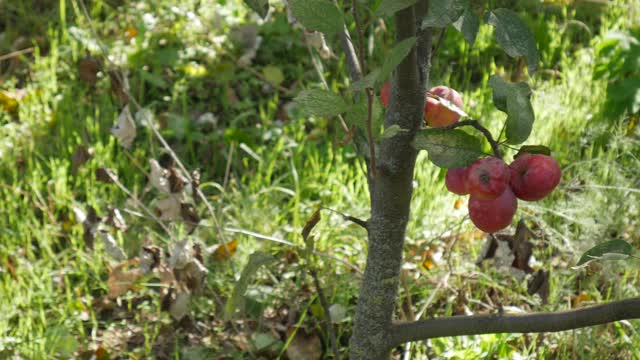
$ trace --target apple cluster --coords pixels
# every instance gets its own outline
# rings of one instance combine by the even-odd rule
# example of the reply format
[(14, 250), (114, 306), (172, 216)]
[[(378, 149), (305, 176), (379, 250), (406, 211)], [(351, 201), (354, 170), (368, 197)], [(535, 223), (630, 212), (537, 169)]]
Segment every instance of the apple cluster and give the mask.
[[(429, 90), (426, 95), (424, 111), (424, 120), (426, 124), (434, 128), (443, 127), (456, 123), (459, 119), (460, 115), (443, 104), (440, 99), (444, 99), (459, 108), (463, 108), (462, 96), (455, 90), (445, 86), (436, 86)], [(388, 105), (391, 88), (390, 82), (386, 82), (381, 89), (380, 99), (385, 109)]]
[[(550, 194), (560, 181), (561, 170), (556, 160), (547, 155), (522, 153), (508, 166), (502, 159), (495, 157), (480, 158), (467, 167), (449, 169), (446, 175), (446, 188), (457, 195), (470, 195), (468, 206), (470, 218), (476, 227), (486, 232), (492, 233), (503, 229), (510, 225), (517, 209), (518, 199), (528, 201), (538, 201)], [(427, 91), (424, 112), (424, 120), (427, 125), (435, 128), (448, 126), (457, 122), (461, 116), (443, 103), (442, 98), (460, 109), (464, 108), (461, 95), (455, 90), (445, 86), (437, 86)], [(388, 81), (381, 89), (380, 99), (384, 107), (388, 107), (391, 85)]]
[(446, 175), (445, 183), (448, 190), (459, 195), (470, 195), (468, 206), (470, 218), (476, 227), (486, 232), (492, 233), (505, 228), (510, 225), (517, 209), (518, 199), (528, 201), (538, 201), (550, 194), (560, 181), (561, 170), (559, 165), (555, 159), (547, 155), (522, 153), (509, 166), (502, 160), (496, 157), (488, 157), (479, 159), (467, 167), (449, 169)]

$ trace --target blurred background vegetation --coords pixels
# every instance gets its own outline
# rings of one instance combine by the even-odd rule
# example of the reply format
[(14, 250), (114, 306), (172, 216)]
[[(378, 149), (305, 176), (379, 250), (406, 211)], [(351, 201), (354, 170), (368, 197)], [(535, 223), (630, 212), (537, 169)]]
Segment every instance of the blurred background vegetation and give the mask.
[[(247, 9), (240, 0), (79, 1), (0, 0), (0, 358), (135, 358), (139, 359), (260, 358), (330, 358), (329, 343), (321, 324), (325, 314), (307, 270), (316, 268), (329, 303), (342, 353), (346, 354), (360, 277), (350, 265), (363, 270), (366, 248), (365, 231), (328, 211), (314, 230), (315, 249), (326, 256), (308, 258), (300, 232), (318, 205), (366, 219), (369, 207), (364, 165), (353, 146), (340, 143), (345, 135), (335, 119), (304, 118), (291, 101), (300, 90), (319, 86), (322, 75), (331, 90), (342, 93), (350, 84), (345, 62), (335, 39), (328, 39), (329, 54), (307, 45), (303, 29), (289, 24), (283, 3), (276, 0), (264, 21)], [(570, 0), (540, 1), (494, 0), (484, 3), (488, 8), (507, 7), (516, 10), (534, 32), (541, 55), (540, 71), (530, 77), (523, 61), (507, 57), (493, 40), (491, 26), (482, 25), (473, 48), (451, 27), (445, 33), (431, 72), (431, 85), (445, 84), (463, 93), (467, 111), (497, 134), (505, 118), (492, 104), (488, 78), (496, 73), (512, 81), (527, 81), (532, 86), (536, 122), (529, 143), (549, 145), (563, 169), (563, 181), (551, 197), (540, 203), (520, 203), (519, 212), (535, 233), (532, 267), (550, 272), (548, 300), (528, 293), (525, 275), (488, 264), (475, 265), (485, 240), (468, 221), (465, 201), (444, 190), (444, 172), (420, 156), (416, 169), (413, 214), (408, 230), (398, 319), (425, 309), (426, 316), (496, 312), (501, 306), (513, 311), (546, 311), (570, 308), (640, 295), (638, 260), (595, 262), (582, 269), (572, 269), (583, 251), (605, 240), (622, 239), (640, 248), (640, 134), (640, 3), (634, 0)], [(129, 230), (111, 232), (128, 258), (138, 257), (142, 244), (152, 244), (170, 252), (175, 244), (116, 184), (99, 181), (99, 169), (110, 168), (137, 199), (153, 208), (158, 196), (147, 185), (148, 159), (171, 163), (168, 152), (155, 138), (146, 115), (190, 171), (199, 169), (202, 189), (224, 229), (218, 232), (203, 203), (195, 204), (203, 219), (193, 233), (183, 221), (171, 224), (171, 231), (202, 246), (207, 285), (188, 301), (187, 316), (177, 320), (167, 310), (166, 297), (157, 278), (144, 277), (117, 299), (109, 298), (110, 280), (118, 264), (99, 243), (89, 248), (80, 214), (94, 212), (105, 218), (113, 207), (121, 209)], [(506, 334), (435, 339), (394, 350), (394, 357), (472, 359), (483, 358), (640, 359), (640, 335), (637, 321), (623, 322), (557, 334), (523, 335)], [(112, 73), (116, 70), (128, 80), (131, 95), (143, 109), (131, 109), (139, 132), (131, 150), (124, 150), (110, 133), (125, 100)], [(278, 261), (259, 271), (249, 285), (241, 311), (225, 322), (223, 312), (250, 254), (258, 250), (273, 254)], [(393, 44), (393, 22), (366, 14), (365, 40), (371, 67), (379, 66)], [(225, 240), (234, 246), (222, 251), (218, 244)], [(358, 1), (375, 8), (377, 1)]]

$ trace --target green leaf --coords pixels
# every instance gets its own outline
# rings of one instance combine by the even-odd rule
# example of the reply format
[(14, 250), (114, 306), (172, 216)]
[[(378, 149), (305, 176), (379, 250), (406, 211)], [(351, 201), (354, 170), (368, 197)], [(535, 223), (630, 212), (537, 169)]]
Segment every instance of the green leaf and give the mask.
[(514, 159), (525, 153), (532, 154), (541, 154), (545, 155), (550, 156), (551, 152), (551, 150), (547, 147), (543, 145), (527, 145), (520, 147), (520, 148), (518, 152), (514, 157)]
[(245, 293), (251, 280), (256, 274), (260, 267), (270, 264), (276, 261), (276, 258), (269, 254), (260, 252), (254, 252), (250, 257), (247, 264), (243, 270), (239, 279), (236, 283), (231, 296), (228, 300), (225, 306), (225, 312), (224, 316), (225, 320), (231, 319), (237, 309), (243, 310), (245, 302)]
[(269, 1), (267, 0), (244, 0), (245, 4), (254, 11), (263, 19), (266, 17), (269, 9)]
[(627, 258), (632, 254), (633, 249), (630, 244), (622, 240), (614, 240), (599, 244), (584, 253), (574, 268), (578, 268), (584, 266), (593, 260), (615, 260)]
[[(366, 122), (368, 115), (368, 101), (365, 96), (361, 96), (359, 102), (353, 105), (346, 114), (346, 120), (348, 125), (354, 125), (366, 132)], [(375, 135), (378, 133), (382, 125), (383, 119), (383, 113), (381, 104), (376, 96), (374, 97), (372, 107), (372, 129)]]
[(417, 150), (428, 150), (429, 159), (436, 165), (445, 168), (455, 168), (467, 166), (479, 157), (483, 155), (481, 143), (479, 139), (461, 130), (426, 129), (418, 132), (412, 144)]
[(279, 67), (271, 65), (268, 65), (263, 68), (262, 72), (266, 80), (270, 83), (276, 86), (280, 85), (284, 80), (285, 79), (284, 75), (282, 71)]
[(416, 0), (382, 0), (376, 11), (376, 15), (381, 17), (388, 16), (392, 15), (398, 11), (413, 5), (418, 1)]
[(347, 106), (343, 99), (338, 95), (329, 91), (318, 89), (313, 89), (309, 90), (306, 90), (300, 93), (294, 100), (300, 108), (304, 116), (314, 115), (319, 116), (328, 117), (336, 115), (346, 111)]
[(492, 88), (493, 94), (493, 102), (496, 107), (497, 108), (505, 113), (507, 110), (506, 99), (509, 91), (509, 87), (511, 84), (507, 83), (503, 78), (497, 75), (492, 75), (489, 80), (488, 85)]
[(456, 21), (463, 13), (468, 6), (468, 0), (429, 0), (429, 8), (427, 16), (423, 19), (422, 28), (433, 27), (442, 28)]
[(527, 140), (532, 130), (533, 123), (535, 118), (532, 105), (530, 101), (531, 91), (529, 87), (526, 83), (517, 83), (512, 86), (510, 91), (507, 96), (507, 112), (508, 116), (506, 122), (506, 138), (508, 143), (513, 144), (520, 144)]
[(464, 38), (469, 44), (472, 48), (479, 30), (480, 24), (480, 20), (478, 16), (469, 8), (467, 8), (462, 15), (453, 24), (454, 28), (461, 32)]
[(373, 88), (378, 78), (380, 73), (380, 69), (375, 69), (364, 77), (350, 85), (350, 89), (355, 92), (363, 91), (367, 88)]
[(489, 13), (487, 22), (495, 27), (495, 33), (496, 39), (499, 44), (508, 55), (514, 58), (524, 56), (527, 61), (529, 73), (532, 73), (536, 71), (540, 57), (536, 46), (535, 39), (529, 28), (519, 17), (516, 13), (508, 9), (500, 8)]
[(322, 32), (327, 36), (331, 36), (344, 28), (344, 21), (342, 13), (334, 4), (326, 0), (289, 0), (289, 6), (294, 17), (309, 30), (314, 30)]
[(382, 84), (395, 69), (405, 58), (410, 52), (414, 46), (416, 42), (416, 37), (411, 37), (402, 41), (395, 45), (391, 52), (386, 59), (383, 65), (377, 78), (377, 81)]
[(494, 74), (490, 79), (488, 84), (493, 90), (493, 101), (496, 107), (500, 110), (507, 113), (506, 130), (507, 142), (511, 144), (519, 144), (526, 141), (531, 132), (535, 116), (534, 115), (533, 108), (530, 101), (531, 93), (530, 87), (525, 82), (515, 83), (508, 83), (498, 76)]
[(396, 124), (384, 129), (384, 131), (379, 138), (384, 139), (388, 139), (393, 137), (403, 132), (408, 132), (408, 130), (406, 129), (401, 128), (400, 126)]

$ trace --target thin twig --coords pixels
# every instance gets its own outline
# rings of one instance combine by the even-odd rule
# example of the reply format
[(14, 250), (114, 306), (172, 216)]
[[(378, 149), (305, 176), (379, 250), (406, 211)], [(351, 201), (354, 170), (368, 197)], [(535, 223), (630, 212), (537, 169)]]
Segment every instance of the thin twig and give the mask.
[(350, 221), (362, 227), (366, 230), (368, 229), (367, 226), (367, 221), (346, 214), (336, 210), (326, 207), (322, 206), (319, 208), (333, 212), (342, 216), (344, 220)]
[[(351, 78), (353, 82), (357, 81), (362, 78), (363, 75), (362, 68), (355, 50), (349, 33), (347, 28), (345, 24), (339, 34), (340, 39), (342, 48), (350, 68)], [(333, 0), (334, 5), (340, 7), (337, 0)]]
[(34, 52), (35, 48), (34, 47), (31, 47), (27, 48), (11, 52), (4, 55), (0, 55), (0, 61), (8, 60), (8, 59), (22, 55)]
[(358, 49), (359, 59), (361, 67), (361, 71), (366, 74), (367, 68), (365, 56), (364, 51), (364, 38), (362, 30), (362, 26), (359, 17), (357, 5), (357, 0), (352, 0), (352, 6), (351, 8), (355, 23), (358, 40)]
[(433, 62), (433, 60), (443, 40), (447, 27), (443, 27), (441, 31), (434, 47), (431, 53), (430, 62)]
[(499, 144), (495, 141), (492, 135), (488, 129), (481, 125), (478, 121), (473, 119), (468, 120), (460, 121), (451, 125), (439, 128), (445, 130), (449, 130), (464, 126), (471, 126), (475, 128), (482, 133), (490, 144), (495, 157), (502, 158), (499, 148)]
[(333, 329), (329, 305), (323, 291), (322, 287), (321, 287), (317, 273), (315, 269), (311, 269), (310, 273), (313, 279), (319, 299), (324, 311), (325, 317), (324, 321), (326, 330), (329, 336), (332, 350), (334, 354), (335, 359), (340, 359), (340, 354), (339, 349), (337, 343), (337, 339), (334, 328)]

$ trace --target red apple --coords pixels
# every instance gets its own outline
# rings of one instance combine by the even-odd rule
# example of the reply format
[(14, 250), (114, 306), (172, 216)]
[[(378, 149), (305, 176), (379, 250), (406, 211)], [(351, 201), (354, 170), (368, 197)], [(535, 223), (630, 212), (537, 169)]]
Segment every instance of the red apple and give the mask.
[(507, 188), (500, 196), (492, 200), (483, 200), (471, 195), (468, 205), (470, 218), (476, 227), (481, 230), (489, 233), (493, 233), (503, 229), (510, 225), (517, 209), (517, 199), (511, 189)]
[(466, 186), (468, 171), (468, 167), (463, 167), (461, 168), (454, 168), (448, 169), (445, 179), (445, 184), (448, 190), (453, 193), (460, 195), (464, 195), (468, 194)]
[(466, 184), (466, 189), (471, 196), (482, 200), (491, 200), (500, 196), (508, 187), (511, 174), (508, 166), (500, 159), (496, 157), (488, 157), (479, 159), (469, 166)]
[[(424, 112), (424, 118), (428, 125), (432, 127), (443, 127), (453, 124), (459, 120), (460, 116), (459, 114), (451, 110), (441, 103), (439, 100), (427, 95)], [(450, 102), (459, 108), (463, 109), (463, 103), (461, 95), (455, 90), (445, 86), (437, 86), (428, 91), (433, 94)]]
[(380, 94), (380, 100), (384, 108), (388, 107), (389, 100), (391, 88), (391, 83), (387, 82), (382, 86)]
[(530, 154), (526, 153), (519, 156), (510, 164), (511, 174), (510, 185), (517, 197), (523, 200), (530, 201), (535, 201), (540, 200), (552, 192), (555, 187), (559, 184), (561, 176), (561, 170), (559, 165), (555, 159), (549, 156), (541, 154)]

